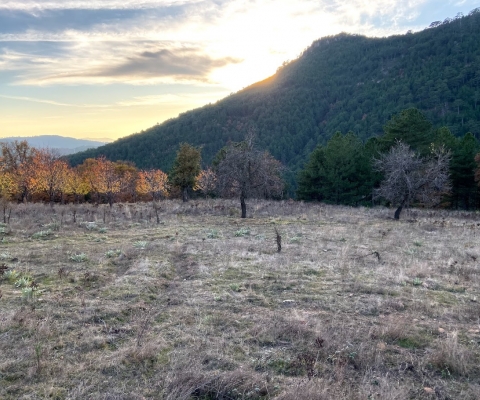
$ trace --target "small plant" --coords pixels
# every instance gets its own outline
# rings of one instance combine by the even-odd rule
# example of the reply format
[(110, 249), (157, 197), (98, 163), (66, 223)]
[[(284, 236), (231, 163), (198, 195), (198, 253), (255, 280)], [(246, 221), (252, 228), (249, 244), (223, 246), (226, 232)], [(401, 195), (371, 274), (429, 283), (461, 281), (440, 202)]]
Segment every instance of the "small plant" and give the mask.
[(302, 239), (302, 237), (300, 236), (293, 236), (295, 237), (291, 237), (289, 240), (290, 243), (300, 243)]
[(109, 230), (105, 227), (100, 227), (99, 229), (98, 227), (98, 232), (104, 234), (102, 233), (107, 233), (108, 231)]
[(79, 263), (88, 261), (88, 258), (86, 254), (85, 253), (82, 253), (78, 254), (73, 254), (68, 258), (72, 261), (77, 262)]
[(21, 277), (15, 281), (14, 286), (18, 288), (25, 288), (32, 287), (32, 280), (31, 278), (27, 276), (22, 276), (24, 277)]
[(59, 231), (60, 229), (60, 223), (58, 221), (54, 221), (48, 224), (43, 225), (43, 229), (44, 228), (47, 230), (55, 231)]
[(142, 250), (146, 248), (148, 243), (146, 242), (148, 241), (137, 241), (133, 243), (133, 245), (135, 248), (142, 249)]
[(418, 241), (414, 241), (413, 244), (413, 245), (417, 247), (421, 247), (422, 246), (422, 242)]
[(422, 285), (423, 282), (422, 281), (420, 278), (416, 277), (413, 281), (413, 285), (415, 286), (419, 286)]
[(121, 250), (116, 249), (114, 250), (110, 250), (105, 253), (105, 256), (108, 258), (112, 258), (117, 257), (121, 254)]
[(20, 273), (15, 270), (9, 270), (4, 273), (5, 278), (11, 283), (16, 281), (20, 276)]
[(97, 224), (94, 222), (87, 222), (83, 223), (83, 224), (85, 228), (86, 229), (90, 231), (96, 230), (97, 228)]
[(241, 290), (240, 285), (233, 283), (229, 285), (230, 289), (235, 292), (240, 292)]
[(242, 228), (238, 230), (237, 230), (234, 235), (236, 237), (242, 237), (249, 236), (250, 234), (250, 229), (248, 228)]
[(32, 239), (47, 239), (53, 236), (54, 235), (52, 230), (50, 229), (46, 229), (48, 230), (43, 230), (32, 234)]
[(22, 299), (27, 301), (35, 299), (40, 293), (40, 291), (38, 291), (36, 286), (27, 286), (29, 287), (24, 287), (21, 292), (22, 294)]
[(206, 232), (206, 237), (210, 239), (216, 239), (220, 237), (219, 231), (215, 229), (211, 229)]

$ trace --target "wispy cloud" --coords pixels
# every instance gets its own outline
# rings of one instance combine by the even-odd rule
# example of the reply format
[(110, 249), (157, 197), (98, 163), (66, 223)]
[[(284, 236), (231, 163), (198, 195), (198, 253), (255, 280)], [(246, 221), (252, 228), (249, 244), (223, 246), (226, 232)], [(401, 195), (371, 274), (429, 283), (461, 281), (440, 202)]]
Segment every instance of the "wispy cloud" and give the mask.
[(108, 105), (96, 104), (82, 104), (66, 103), (45, 99), (34, 98), (32, 97), (18, 96), (0, 95), (0, 98), (4, 98), (7, 99), (24, 101), (36, 103), (47, 104), (57, 106), (65, 107), (86, 108), (102, 108), (109, 107)]

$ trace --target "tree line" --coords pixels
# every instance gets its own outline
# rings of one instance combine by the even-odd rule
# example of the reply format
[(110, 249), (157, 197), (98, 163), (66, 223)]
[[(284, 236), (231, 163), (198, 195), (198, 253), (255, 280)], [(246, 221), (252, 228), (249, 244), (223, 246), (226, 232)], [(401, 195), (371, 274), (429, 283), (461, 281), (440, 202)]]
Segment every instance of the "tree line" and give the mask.
[[(358, 205), (390, 204), (398, 207), (394, 217), (399, 218), (402, 209), (412, 204), (429, 206), (436, 205), (453, 208), (471, 209), (480, 207), (479, 185), (480, 177), (480, 144), (470, 132), (458, 138), (446, 127), (436, 129), (423, 113), (415, 108), (409, 108), (395, 115), (385, 124), (383, 135), (371, 138), (364, 142), (353, 132), (346, 133), (336, 132), (325, 145), (319, 144), (309, 156), (305, 166), (298, 175), (298, 188), (296, 194), (299, 200), (315, 200), (333, 204)], [(281, 198), (285, 192), (285, 167), (267, 151), (256, 148), (254, 131), (249, 129), (243, 141), (231, 142), (217, 153), (211, 165), (202, 170), (201, 148), (184, 143), (179, 146), (172, 168), (168, 174), (158, 169), (138, 170), (132, 162), (106, 160), (104, 156), (86, 159), (82, 164), (72, 167), (51, 150), (31, 148), (27, 142), (2, 143), (0, 163), (0, 194), (4, 199), (22, 201), (76, 202), (85, 201), (113, 204), (118, 201), (156, 200), (168, 197), (181, 197), (186, 202), (191, 195), (233, 197), (239, 198), (242, 218), (246, 217), (246, 200), (250, 198)]]
[[(480, 176), (480, 144), (473, 134), (469, 133), (457, 138), (446, 126), (435, 130), (425, 115), (416, 108), (409, 108), (392, 117), (385, 125), (383, 135), (369, 139), (364, 142), (355, 134), (351, 132), (344, 134), (337, 131), (325, 145), (318, 145), (311, 154), (303, 170), (299, 173), (297, 197), (303, 200), (316, 200), (334, 204), (359, 205), (368, 205), (377, 204), (382, 200), (395, 205), (404, 203), (432, 204), (425, 195), (422, 200), (415, 195), (404, 201), (394, 194), (400, 184), (397, 179), (397, 185), (386, 184), (387, 180), (392, 181), (395, 174), (406, 176), (413, 171), (418, 175), (414, 180), (419, 184), (420, 176), (424, 178), (435, 169), (434, 165), (440, 158), (442, 166), (447, 166), (448, 187), (444, 185), (436, 204), (451, 208), (474, 209), (480, 206), (478, 180)], [(397, 169), (387, 165), (396, 158)], [(413, 190), (413, 183), (409, 182), (409, 190)], [(403, 154), (400, 162), (399, 153)], [(426, 188), (424, 183), (421, 190)]]
[(240, 197), (242, 217), (246, 218), (246, 198), (281, 194), (284, 184), (281, 175), (282, 165), (266, 152), (258, 151), (253, 145), (253, 135), (249, 135), (243, 142), (229, 144), (218, 153), (213, 167), (201, 170), (201, 149), (186, 143), (180, 145), (172, 169), (168, 174), (158, 169), (138, 170), (132, 162), (110, 161), (103, 156), (96, 158), (88, 158), (80, 165), (72, 167), (63, 159), (50, 149), (37, 149), (29, 146), (26, 141), (16, 141), (9, 143), (1, 143), (0, 172), (0, 196), (3, 200), (25, 202), (31, 201), (66, 202), (84, 202), (107, 203), (111, 206), (118, 201), (158, 200), (169, 197), (182, 197), (184, 201), (188, 201), (190, 194), (206, 196)]

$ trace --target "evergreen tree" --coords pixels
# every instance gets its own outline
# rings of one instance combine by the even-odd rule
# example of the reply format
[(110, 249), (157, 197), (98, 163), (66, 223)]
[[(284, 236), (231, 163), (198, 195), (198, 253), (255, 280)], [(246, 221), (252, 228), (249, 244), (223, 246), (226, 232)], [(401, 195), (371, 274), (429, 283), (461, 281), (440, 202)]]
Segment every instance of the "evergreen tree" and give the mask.
[(182, 198), (184, 202), (188, 201), (188, 190), (194, 187), (197, 175), (201, 172), (201, 150), (192, 146), (187, 143), (182, 143), (177, 153), (177, 155), (174, 161), (173, 167), (169, 175), (169, 180), (173, 187), (178, 187), (182, 192)]
[(422, 155), (428, 155), (431, 151), (431, 145), (435, 140), (435, 134), (432, 129), (432, 125), (422, 112), (415, 108), (409, 108), (395, 115), (388, 121), (384, 127), (385, 134), (381, 137), (380, 141), (382, 145), (382, 151), (387, 151), (399, 141), (408, 145), (415, 151), (419, 152)]
[(344, 135), (337, 131), (328, 142), (326, 147), (318, 146), (312, 154), (305, 168), (299, 175), (299, 188), (296, 195), (301, 199), (310, 200), (321, 200), (337, 204), (348, 204), (355, 205), (368, 200), (371, 188), (371, 164), (362, 143), (356, 135), (350, 132)]
[(478, 190), (474, 177), (476, 165), (475, 160), (475, 156), (480, 149), (478, 141), (471, 133), (466, 133), (461, 139), (457, 140), (457, 144), (453, 150), (450, 166), (450, 171), (452, 183), (452, 199), (454, 208), (463, 208), (468, 209), (475, 207)]
[(326, 197), (323, 185), (325, 178), (325, 147), (319, 144), (310, 155), (309, 160), (302, 171), (300, 171), (298, 178), (297, 198), (301, 200), (312, 200), (323, 201)]

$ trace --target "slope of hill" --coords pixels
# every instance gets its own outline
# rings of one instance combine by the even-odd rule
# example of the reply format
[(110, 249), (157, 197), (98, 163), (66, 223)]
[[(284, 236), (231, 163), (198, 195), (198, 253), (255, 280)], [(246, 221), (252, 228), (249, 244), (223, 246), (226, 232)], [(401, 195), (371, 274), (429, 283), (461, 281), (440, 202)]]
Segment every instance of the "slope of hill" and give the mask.
[(62, 155), (67, 155), (72, 154), (101, 146), (106, 144), (106, 142), (78, 139), (56, 135), (40, 135), (42, 136), (26, 137), (12, 137), (0, 138), (0, 142), (27, 141), (31, 147), (42, 148), (48, 148), (57, 150)]
[(480, 135), (480, 9), (476, 9), (467, 16), (455, 19), (432, 23), (431, 27), (420, 32), (383, 38), (368, 38), (363, 36), (343, 34), (315, 41), (299, 58), (282, 66), (275, 75), (213, 104), (188, 112), (143, 132), (126, 137), (106, 146), (71, 156), (70, 160), (75, 166), (86, 158), (104, 155), (109, 159), (134, 161), (139, 168), (153, 167), (169, 170), (179, 143), (184, 142), (203, 147), (204, 164), (209, 164), (217, 151), (230, 140), (241, 140), (248, 129), (252, 126), (257, 132), (259, 146), (267, 149), (295, 172), (302, 166), (308, 155), (318, 143), (324, 143), (338, 130), (345, 132), (351, 130), (363, 139), (381, 134), (383, 125), (392, 115), (410, 107), (416, 107), (423, 111), (435, 126), (448, 126), (455, 135), (461, 135), (469, 131)]

